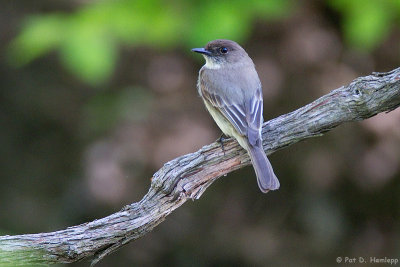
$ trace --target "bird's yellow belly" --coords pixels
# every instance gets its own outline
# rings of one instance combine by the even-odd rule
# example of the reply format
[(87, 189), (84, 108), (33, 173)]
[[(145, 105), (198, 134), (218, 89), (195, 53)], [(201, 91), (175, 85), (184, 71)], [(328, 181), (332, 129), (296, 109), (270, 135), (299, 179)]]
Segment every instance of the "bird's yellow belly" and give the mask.
[(204, 102), (206, 107), (209, 112), (218, 126), (226, 136), (234, 137), (242, 147), (246, 149), (247, 148), (247, 144), (246, 139), (244, 136), (240, 135), (234, 127), (230, 122), (230, 121), (225, 118), (216, 108), (205, 101)]

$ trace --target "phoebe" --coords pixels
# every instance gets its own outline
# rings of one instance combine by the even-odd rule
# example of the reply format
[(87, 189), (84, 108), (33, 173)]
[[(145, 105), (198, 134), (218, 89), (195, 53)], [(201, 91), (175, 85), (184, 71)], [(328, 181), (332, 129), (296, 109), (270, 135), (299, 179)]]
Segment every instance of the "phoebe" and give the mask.
[(253, 62), (244, 49), (234, 41), (218, 39), (210, 42), (203, 48), (194, 48), (192, 51), (202, 54), (206, 60), (206, 64), (200, 69), (198, 81), (198, 91), (204, 102), (207, 109), (223, 133), (228, 136), (234, 137), (243, 148), (248, 152), (256, 174), (259, 188), (264, 194), (269, 191), (278, 189), (280, 185), (271, 165), (263, 150), (261, 132), (263, 121), (263, 97), (261, 84)]

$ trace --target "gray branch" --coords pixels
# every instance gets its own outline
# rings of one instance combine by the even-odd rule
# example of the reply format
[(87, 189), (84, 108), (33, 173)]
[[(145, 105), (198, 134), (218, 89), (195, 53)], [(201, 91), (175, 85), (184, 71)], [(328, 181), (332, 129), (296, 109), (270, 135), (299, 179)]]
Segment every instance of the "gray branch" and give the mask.
[[(217, 142), (203, 147), (199, 151), (179, 157), (167, 163), (158, 171), (153, 176), (150, 189), (141, 201), (125, 206), (122, 210), (104, 218), (58, 231), (47, 233), (31, 234), (8, 236), (0, 236), (0, 266), (8, 265), (17, 266), (37, 264), (71, 263), (94, 255), (93, 265), (104, 257), (124, 245), (145, 235), (164, 220), (170, 213), (179, 207), (189, 199), (198, 199), (202, 194), (215, 180), (224, 175), (250, 164), (248, 155), (234, 140), (230, 139), (224, 143), (225, 154)], [(269, 154), (310, 137), (320, 136), (324, 133), (345, 122), (362, 120), (373, 116), (381, 112), (389, 112), (400, 105), (400, 68), (386, 73), (377, 73), (356, 79), (348, 85), (337, 89), (307, 105), (292, 112), (266, 122), (263, 127), (264, 150)]]

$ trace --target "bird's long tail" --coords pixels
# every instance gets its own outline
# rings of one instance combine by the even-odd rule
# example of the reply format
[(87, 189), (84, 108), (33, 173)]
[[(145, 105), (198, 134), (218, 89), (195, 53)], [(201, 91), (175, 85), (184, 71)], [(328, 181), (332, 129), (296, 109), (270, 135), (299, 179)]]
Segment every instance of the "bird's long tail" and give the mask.
[(267, 193), (270, 190), (277, 190), (280, 186), (279, 180), (274, 173), (272, 166), (267, 157), (261, 146), (256, 146), (248, 145), (248, 151), (257, 177), (257, 181), (260, 189), (263, 193)]

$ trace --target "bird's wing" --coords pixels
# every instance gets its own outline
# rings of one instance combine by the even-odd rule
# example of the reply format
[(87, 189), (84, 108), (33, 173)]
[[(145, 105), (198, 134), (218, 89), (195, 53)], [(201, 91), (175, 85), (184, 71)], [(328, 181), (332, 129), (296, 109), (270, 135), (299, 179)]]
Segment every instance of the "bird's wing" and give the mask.
[(201, 91), (203, 98), (220, 111), (225, 118), (229, 120), (236, 130), (243, 136), (247, 136), (247, 129), (248, 127), (247, 122), (246, 109), (242, 103), (234, 103), (224, 96), (209, 91), (206, 87), (202, 86)]
[(261, 130), (263, 122), (263, 102), (262, 89), (260, 85), (252, 96), (248, 98), (246, 106), (246, 120), (248, 125), (247, 132), (248, 139), (250, 144), (254, 146), (262, 145), (261, 142)]
[(204, 98), (221, 112), (232, 124), (239, 133), (244, 136), (247, 136), (250, 144), (254, 146), (261, 144), (261, 128), (263, 120), (263, 102), (261, 86), (256, 90), (255, 94), (247, 99), (244, 97), (243, 101), (239, 102), (234, 102), (224, 95), (218, 94), (210, 90), (205, 86), (200, 86), (201, 93)]

